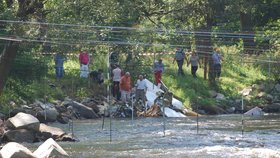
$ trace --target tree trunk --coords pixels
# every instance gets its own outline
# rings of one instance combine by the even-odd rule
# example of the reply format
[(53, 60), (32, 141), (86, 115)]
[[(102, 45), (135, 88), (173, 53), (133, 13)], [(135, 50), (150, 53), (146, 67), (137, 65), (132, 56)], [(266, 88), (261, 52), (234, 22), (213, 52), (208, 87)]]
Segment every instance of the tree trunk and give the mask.
[(242, 34), (242, 38), (243, 42), (244, 53), (253, 54), (255, 52), (255, 48), (256, 46), (254, 41), (255, 33), (254, 33), (252, 28), (253, 24), (252, 25), (251, 15), (250, 13), (246, 13), (240, 12), (240, 26)]
[(7, 78), (13, 62), (16, 57), (16, 55), (18, 44), (17, 42), (13, 42), (11, 41), (6, 44), (0, 57), (0, 76), (1, 74), (0, 81), (0, 94), (1, 96), (4, 86), (5, 86), (5, 82)]
[[(211, 34), (210, 32), (204, 33), (196, 33), (195, 35), (196, 45), (196, 49), (198, 53), (198, 55), (202, 57), (201, 59), (203, 59), (204, 71), (204, 77), (205, 81), (207, 78), (208, 68), (209, 54), (212, 50), (211, 43)], [(211, 70), (210, 68), (209, 71)]]

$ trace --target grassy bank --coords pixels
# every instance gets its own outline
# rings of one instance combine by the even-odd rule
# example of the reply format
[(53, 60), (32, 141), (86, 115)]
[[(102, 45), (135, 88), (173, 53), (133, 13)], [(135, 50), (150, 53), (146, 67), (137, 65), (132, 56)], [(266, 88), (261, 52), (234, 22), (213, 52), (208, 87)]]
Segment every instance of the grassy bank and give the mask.
[[(172, 92), (182, 101), (185, 106), (190, 108), (195, 104), (206, 106), (212, 106), (216, 105), (216, 100), (210, 96), (209, 90), (214, 90), (225, 95), (228, 98), (240, 98), (240, 94), (238, 92), (246, 87), (263, 80), (267, 79), (260, 67), (251, 63), (245, 63), (240, 55), (240, 51), (234, 47), (223, 47), (222, 52), (223, 58), (221, 79), (217, 83), (216, 85), (210, 85), (208, 80), (204, 80), (203, 73), (204, 75), (203, 67), (199, 67), (197, 74), (198, 78), (193, 78), (191, 74), (191, 68), (184, 65), (185, 76), (177, 76), (177, 64), (173, 63), (170, 56), (168, 60), (163, 59), (166, 66), (166, 70), (163, 76), (163, 81)], [(79, 64), (76, 56), (72, 57), (68, 57), (65, 63), (65, 76), (60, 80), (55, 80), (54, 68), (54, 64), (51, 56), (47, 57), (42, 57), (47, 65), (47, 74), (41, 74), (39, 78), (34, 76), (27, 80), (21, 80), (26, 74), (23, 73), (24, 76), (14, 75), (10, 77), (7, 83), (3, 94), (0, 98), (0, 103), (2, 106), (2, 110), (7, 111), (7, 107), (11, 101), (22, 104), (24, 100), (30, 103), (39, 98), (47, 98), (49, 101), (57, 99), (62, 99), (68, 96), (74, 98), (79, 98), (101, 94), (106, 94), (106, 86), (109, 80), (106, 80), (104, 85), (100, 87), (93, 83), (79, 77)], [(94, 56), (90, 68), (92, 70), (103, 69), (105, 77), (107, 72), (106, 56), (104, 55)], [(147, 66), (146, 68), (137, 69), (134, 67), (129, 66), (125, 69), (132, 71), (134, 82), (137, 75), (144, 72), (148, 75), (148, 79), (153, 80), (153, 75)], [(150, 60), (142, 63), (151, 64), (152, 60)], [(34, 71), (41, 71), (39, 68)]]

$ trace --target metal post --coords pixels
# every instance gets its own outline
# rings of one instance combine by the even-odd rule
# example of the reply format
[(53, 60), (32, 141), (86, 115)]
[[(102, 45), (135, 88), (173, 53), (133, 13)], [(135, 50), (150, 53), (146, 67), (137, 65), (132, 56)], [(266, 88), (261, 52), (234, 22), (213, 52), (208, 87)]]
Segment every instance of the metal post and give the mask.
[(47, 88), (47, 83), (46, 79), (47, 80), (45, 75), (45, 85), (44, 98), (44, 103), (45, 107), (44, 110), (44, 114), (45, 122), (47, 120), (46, 111), (47, 105), (46, 107), (47, 98), (46, 94), (45, 91), (46, 93), (48, 86)]
[[(110, 126), (110, 142), (112, 142), (112, 118), (110, 108), (111, 104), (110, 106), (110, 83), (108, 83), (107, 87), (107, 91), (108, 95), (107, 97), (107, 101), (109, 105), (108, 109), (109, 107)], [(110, 69), (111, 71), (110, 66), (110, 58), (111, 52), (110, 54), (110, 49), (108, 49), (107, 64), (108, 72), (107, 74), (108, 82), (110, 81)]]
[[(154, 72), (155, 74), (154, 70), (155, 58), (156, 54), (154, 53), (156, 53), (154, 49), (153, 51), (155, 52), (153, 52), (154, 56), (154, 59), (152, 67), (153, 65), (152, 70), (152, 71), (154, 75), (154, 81), (155, 83), (156, 79)], [(154, 88), (154, 83), (153, 85), (153, 90)], [(157, 86), (157, 85), (156, 84), (156, 86)]]
[(131, 108), (132, 112), (131, 110), (132, 116), (131, 120), (132, 118), (132, 126), (134, 122), (133, 123), (134, 117), (134, 104), (133, 97), (131, 97), (132, 110)]
[(269, 76), (270, 78), (271, 70), (271, 56), (269, 56), (269, 66), (268, 64), (269, 68), (268, 66), (269, 72), (268, 70)]
[[(107, 85), (107, 102), (109, 106), (108, 109), (110, 106), (110, 102), (109, 104), (110, 100), (110, 70), (111, 72), (110, 63), (110, 58), (111, 52), (110, 54), (110, 49), (108, 49), (107, 60), (107, 72), (108, 70), (107, 75), (108, 82)], [(104, 127), (105, 117), (105, 110), (104, 108), (104, 113), (102, 121), (102, 131)], [(109, 117), (111, 117), (111, 113), (109, 113)]]
[(165, 112), (165, 105), (163, 103), (163, 128), (164, 138), (165, 136), (166, 125)]
[(198, 112), (198, 104), (196, 102), (196, 109), (197, 117), (196, 115), (197, 128), (197, 135), (199, 131), (199, 125)]
[[(196, 111), (197, 115), (196, 115), (197, 129), (197, 135), (199, 132), (199, 123), (198, 110), (197, 97), (196, 99), (196, 103), (195, 101), (196, 107)], [(197, 91), (197, 84), (195, 81), (195, 94)]]
[(71, 136), (74, 137), (74, 132), (73, 128), (74, 124), (73, 117), (73, 111), (72, 107), (69, 107), (70, 115), (69, 125), (69, 129), (71, 132)]
[(242, 136), (243, 138), (244, 128), (244, 103), (243, 94), (242, 96)]

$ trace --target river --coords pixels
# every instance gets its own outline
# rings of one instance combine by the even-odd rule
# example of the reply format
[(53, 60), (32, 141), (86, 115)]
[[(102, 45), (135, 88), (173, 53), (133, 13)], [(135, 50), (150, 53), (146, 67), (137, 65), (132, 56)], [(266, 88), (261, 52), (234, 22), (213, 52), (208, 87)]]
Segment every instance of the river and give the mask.
[[(280, 115), (267, 115), (259, 117), (244, 117), (244, 132), (242, 132), (242, 115), (219, 115), (217, 116), (204, 116), (198, 117), (198, 124), (196, 117), (180, 118), (147, 118), (125, 119), (105, 118), (104, 127), (102, 130), (102, 119), (92, 120), (75, 120), (73, 126), (73, 134), (80, 140), (77, 142), (58, 142), (66, 151), (71, 157), (76, 158), (106, 157), (125, 157), (148, 158), (152, 157), (173, 158), (199, 157), (200, 158), (215, 158), (219, 157), (224, 158), (232, 157), (249, 158), (276, 158), (280, 157)], [(68, 132), (71, 132), (68, 125), (55, 123), (49, 125), (61, 128)]]

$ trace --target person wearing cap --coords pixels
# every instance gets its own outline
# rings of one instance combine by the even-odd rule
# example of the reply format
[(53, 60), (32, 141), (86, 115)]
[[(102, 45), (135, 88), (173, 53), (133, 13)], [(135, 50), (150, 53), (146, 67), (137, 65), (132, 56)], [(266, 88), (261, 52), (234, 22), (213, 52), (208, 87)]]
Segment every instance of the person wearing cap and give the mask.
[(164, 65), (162, 61), (162, 59), (160, 59), (154, 63), (154, 68), (155, 82), (158, 87), (162, 86), (161, 85), (161, 78), (162, 74), (164, 71)]
[(123, 75), (120, 81), (120, 84), (121, 98), (124, 103), (128, 103), (130, 99), (130, 95), (132, 87), (131, 84), (131, 80), (130, 73), (128, 72), (126, 72), (124, 76)]
[(183, 77), (184, 75), (183, 69), (182, 66), (183, 68), (184, 59), (186, 59), (185, 53), (184, 53), (183, 49), (179, 48), (178, 47), (175, 53), (175, 56), (173, 62), (173, 64), (175, 60), (176, 60), (178, 67), (178, 76), (182, 75)]

